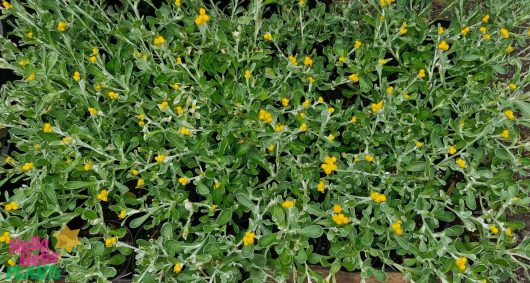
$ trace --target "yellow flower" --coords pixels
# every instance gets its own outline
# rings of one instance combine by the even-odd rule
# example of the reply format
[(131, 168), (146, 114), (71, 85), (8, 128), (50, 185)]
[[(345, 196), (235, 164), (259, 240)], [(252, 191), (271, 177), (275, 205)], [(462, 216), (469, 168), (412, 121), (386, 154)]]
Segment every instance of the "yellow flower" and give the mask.
[(9, 9), (13, 8), (13, 5), (9, 3), (10, 2), (4, 0), (2, 3), (2, 4), (5, 9)]
[(321, 167), (328, 176), (338, 169), (337, 168), (336, 161), (337, 161), (336, 157), (328, 157), (330, 156), (326, 157), (323, 164), (321, 164)]
[(73, 77), (73, 78), (75, 81), (79, 81), (81, 78), (80, 73), (77, 71), (75, 71)]
[(358, 40), (355, 40), (354, 44), (354, 48), (357, 49), (358, 49), (362, 46), (362, 42)]
[(145, 183), (144, 179), (141, 178), (137, 180), (137, 185), (135, 186), (139, 187), (144, 185)]
[(450, 47), (445, 40), (443, 40), (439, 43), (438, 48), (439, 49), (445, 51), (447, 51)]
[(333, 142), (335, 138), (336, 137), (332, 134), (331, 133), (328, 137), (328, 140), (331, 142)]
[(31, 162), (27, 163), (26, 163), (22, 166), (22, 170), (24, 171), (28, 171), (34, 169), (34, 164)]
[(176, 58), (176, 63), (180, 65), (182, 64), (182, 60), (180, 56), (179, 56), (177, 57)]
[(204, 8), (200, 8), (199, 13), (199, 14), (195, 19), (195, 23), (198, 25), (202, 25), (207, 23), (210, 19), (210, 17), (206, 14), (206, 10)]
[(183, 113), (183, 108), (181, 106), (177, 106), (176, 109), (176, 110), (179, 116), (180, 115)]
[(501, 136), (502, 138), (507, 139), (509, 138), (509, 130), (506, 129), (502, 131)]
[(324, 103), (324, 100), (322, 96), (319, 96), (318, 101), (320, 103)]
[(506, 51), (507, 53), (511, 53), (513, 50), (513, 48), (511, 44), (506, 47)]
[(352, 123), (356, 123), (357, 121), (357, 117), (356, 116), (352, 116), (351, 121)]
[(499, 230), (496, 226), (497, 225), (495, 225), (491, 224), (493, 225), (489, 225), (489, 229), (491, 233), (495, 235), (498, 234)]
[(64, 32), (67, 28), (67, 23), (62, 21), (60, 22), (59, 22), (57, 26), (57, 30), (60, 32)]
[(92, 50), (92, 55), (98, 55), (99, 53), (99, 49), (97, 47), (93, 47)]
[(251, 77), (251, 71), (247, 69), (247, 71), (246, 69), (244, 75), (246, 79), (250, 79)]
[(304, 119), (306, 117), (305, 112), (302, 112), (299, 114), (300, 118)]
[(259, 114), (259, 119), (264, 122), (267, 123), (271, 123), (272, 121), (272, 115), (267, 111), (263, 109), (260, 109)]
[(344, 63), (348, 60), (343, 56), (339, 56), (338, 59), (339, 62)]
[(287, 107), (289, 104), (289, 99), (287, 98), (282, 98), (281, 100), (281, 104), (285, 107)]
[(189, 179), (188, 179), (184, 177), (180, 177), (178, 180), (178, 182), (182, 185), (187, 185), (189, 183)]
[(5, 231), (1, 237), (0, 235), (0, 243), (5, 243), (9, 244), (10, 242), (10, 233), (6, 231), (6, 233)]
[(33, 71), (32, 74), (31, 72), (27, 78), (28, 81), (32, 81), (35, 80), (36, 76), (36, 75)]
[(466, 168), (466, 163), (462, 158), (458, 158), (456, 161), (457, 166), (463, 169)]
[(90, 171), (92, 169), (93, 165), (92, 163), (85, 163), (83, 166), (84, 171)]
[(5, 161), (6, 164), (14, 165), (16, 162), (16, 161), (13, 157), (9, 156), (6, 156)]
[(272, 37), (271, 33), (268, 32), (264, 34), (263, 38), (268, 41), (272, 41), (273, 38)]
[(276, 124), (275, 128), (275, 132), (280, 132), (284, 130), (284, 125), (280, 124)]
[(289, 54), (288, 59), (291, 63), (292, 65), (297, 66), (297, 61), (296, 57), (292, 56), (294, 55), (290, 55)]
[(510, 31), (509, 33), (508, 29), (504, 28), (501, 28), (500, 31), (501, 36), (506, 39), (510, 37)]
[(305, 56), (304, 61), (304, 65), (309, 66), (311, 66), (313, 63), (313, 59), (312, 61), (311, 57), (307, 56)]
[(378, 62), (378, 64), (383, 65), (384, 65), (389, 61), (384, 59), (379, 59)]
[(491, 17), (487, 14), (488, 15), (483, 16), (482, 20), (484, 23), (488, 23), (488, 22), (490, 18)]
[(513, 91), (517, 89), (517, 85), (515, 83), (511, 83), (508, 85), (509, 89)]
[(509, 227), (505, 229), (505, 232), (506, 236), (511, 237), (513, 236), (512, 228), (510, 227)]
[(221, 188), (221, 183), (219, 181), (215, 181), (214, 186), (215, 189), (217, 189)]
[(287, 200), (282, 203), (282, 207), (286, 209), (289, 209), (294, 207), (295, 203), (293, 200)]
[(509, 110), (505, 110), (504, 113), (505, 117), (510, 120), (514, 120), (515, 118), (514, 114), (512, 110), (508, 109)]
[(438, 29), (438, 34), (441, 35), (445, 33), (445, 29), (441, 26), (439, 26)]
[(372, 155), (368, 154), (366, 155), (365, 155), (364, 159), (369, 162), (373, 162), (375, 159)]
[(155, 159), (157, 162), (158, 163), (162, 163), (164, 162), (166, 158), (165, 155), (161, 154), (160, 154), (156, 156)]
[(272, 144), (268, 146), (267, 149), (269, 152), (275, 151), (274, 150), (275, 148), (275, 144)]
[(371, 106), (372, 112), (375, 113), (380, 112), (382, 110), (383, 106), (383, 101), (381, 101), (377, 103), (372, 103)]
[(49, 123), (45, 123), (43, 127), (43, 132), (46, 133), (51, 133), (53, 132), (52, 125)]
[(464, 27), (461, 31), (461, 33), (464, 37), (468, 35), (467, 34), (470, 32), (470, 28), (468, 27)]
[(105, 202), (108, 202), (108, 191), (104, 189), (100, 191), (97, 196), (98, 199)]
[(311, 76), (310, 76), (306, 79), (308, 79), (309, 84), (311, 84), (311, 85), (315, 83), (315, 79)]
[(418, 72), (418, 77), (421, 79), (423, 79), (426, 75), (425, 69), (420, 69)]
[(103, 83), (97, 83), (94, 87), (95, 90), (99, 92), (100, 91), (101, 91), (103, 87)]
[(333, 107), (329, 107), (328, 109), (328, 113), (334, 113), (334, 108)]
[(12, 211), (13, 210), (17, 210), (19, 207), (18, 203), (14, 202), (9, 202), (11, 203), (5, 204), (4, 208), (5, 207), (6, 212)]
[(389, 86), (386, 90), (386, 92), (388, 95), (392, 95), (394, 91), (394, 87), (393, 86)]
[(12, 259), (9, 259), (7, 263), (9, 266), (13, 266), (17, 263)]
[(392, 224), (391, 225), (391, 229), (399, 236), (403, 234), (403, 230), (401, 226), (402, 222), (401, 220), (398, 220)]
[(408, 25), (405, 23), (403, 23), (399, 30), (399, 34), (402, 35), (406, 34), (408, 31)]
[(158, 105), (161, 110), (165, 110), (168, 106), (169, 105), (167, 101), (163, 101), (162, 103), (158, 104)]
[(456, 258), (455, 263), (456, 267), (462, 272), (466, 270), (466, 266), (467, 262), (468, 259), (465, 257), (461, 257), (457, 259)]
[(131, 174), (135, 176), (139, 174), (139, 171), (135, 169), (131, 169), (130, 172)]
[(187, 128), (183, 126), (182, 126), (179, 131), (180, 133), (181, 134), (185, 136), (189, 136), (191, 135), (191, 131)]
[(341, 213), (343, 209), (339, 204), (335, 204), (332, 209), (334, 213)]
[(379, 2), (382, 7), (388, 6), (389, 5), (393, 3), (394, 2), (396, 1), (394, 0), (380, 0)]
[(417, 148), (421, 148), (424, 144), (423, 142), (418, 141), (417, 140), (415, 144)]
[(105, 239), (105, 243), (106, 247), (111, 247), (117, 243), (118, 239), (117, 237), (110, 237), (112, 238)]
[(489, 34), (484, 34), (483, 38), (485, 39), (483, 40), (490, 40), (491, 39), (491, 35)]
[(91, 56), (90, 55), (89, 60), (91, 63), (96, 63), (97, 59), (97, 57), (95, 56)]
[(386, 195), (378, 193), (379, 192), (371, 192), (370, 196), (373, 201), (379, 204), (383, 202), (386, 202), (387, 198)]
[(333, 214), (332, 219), (337, 225), (344, 225), (349, 223), (350, 221), (350, 219), (343, 214), (341, 213), (337, 213), (339, 214)]
[(160, 47), (161, 46), (165, 44), (166, 42), (165, 38), (161, 35), (157, 35), (153, 41), (154, 44)]
[(248, 246), (254, 244), (255, 233), (253, 232), (247, 231), (244, 236), (243, 239), (243, 244), (244, 246)]
[(300, 126), (299, 130), (302, 132), (306, 131), (307, 129), (307, 125), (308, 124), (304, 123)]
[(479, 29), (479, 31), (483, 34), (485, 34), (487, 32), (487, 28), (485, 26), (481, 26)]
[(306, 108), (310, 106), (311, 104), (311, 100), (310, 99), (306, 99), (303, 103), (303, 105), (302, 103), (303, 107), (307, 107)]
[(121, 210), (118, 215), (118, 216), (120, 219), (124, 219), (126, 216), (126, 210)]
[(320, 180), (317, 186), (317, 190), (320, 192), (324, 192), (325, 188), (325, 182), (322, 180)]
[[(173, 269), (175, 273), (180, 273), (182, 269), (182, 264), (177, 262), (177, 264), (176, 262)], [(181, 0), (177, 0), (175, 1), (179, 1)]]
[(351, 73), (348, 77), (348, 79), (354, 82), (358, 82), (359, 80), (359, 76), (357, 74), (353, 73), (352, 75)]
[(35, 144), (33, 145), (34, 149), (34, 150), (39, 151), (41, 148), (40, 144)]
[(115, 100), (119, 98), (119, 94), (113, 91), (109, 91), (107, 95), (110, 99)]
[(73, 140), (70, 136), (65, 136), (62, 140), (62, 144), (64, 144), (65, 145), (70, 143), (74, 141)]
[(88, 108), (88, 112), (89, 112), (91, 116), (95, 116), (97, 113), (97, 109), (92, 107), (90, 107)]
[(24, 66), (30, 64), (30, 61), (28, 59), (24, 59), (20, 61), (19, 60), (19, 65), (22, 66)]
[(449, 153), (450, 155), (454, 155), (456, 152), (457, 151), (455, 146), (451, 145), (449, 148)]

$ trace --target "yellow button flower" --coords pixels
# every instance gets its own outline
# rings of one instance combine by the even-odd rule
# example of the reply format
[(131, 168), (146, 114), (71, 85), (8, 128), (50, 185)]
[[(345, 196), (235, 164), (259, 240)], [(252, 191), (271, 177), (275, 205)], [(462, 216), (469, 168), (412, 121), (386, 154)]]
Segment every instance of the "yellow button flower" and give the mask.
[(371, 192), (370, 196), (373, 201), (379, 204), (383, 202), (386, 202), (387, 198), (384, 194), (381, 194), (377, 192)]
[(45, 123), (43, 127), (43, 132), (46, 133), (51, 133), (53, 132), (52, 125), (49, 123)]
[(126, 216), (126, 210), (121, 210), (118, 214), (118, 218), (120, 219), (124, 219)]
[(32, 81), (35, 80), (36, 76), (36, 75), (33, 71), (32, 74), (31, 72), (27, 78), (28, 81)]
[(462, 272), (466, 270), (466, 266), (468, 259), (465, 257), (461, 257), (457, 259), (456, 258), (455, 263), (456, 267)]
[(319, 96), (318, 101), (320, 103), (324, 103), (324, 100), (322, 96)]
[(314, 84), (316, 80), (311, 76), (310, 75), (307, 79), (309, 83), (309, 84), (313, 85)]
[(511, 227), (509, 227), (505, 229), (505, 232), (506, 236), (511, 237), (513, 236), (513, 232)]
[(332, 142), (335, 140), (335, 136), (332, 134), (331, 133), (328, 137), (328, 139), (331, 143)]
[(105, 243), (106, 247), (111, 247), (115, 245), (118, 241), (118, 238), (116, 237), (110, 237), (112, 238), (105, 239)]
[(398, 220), (392, 224), (391, 225), (391, 229), (399, 236), (400, 236), (404, 233), (402, 227), (401, 228), (402, 221), (400, 220)]
[(357, 39), (354, 43), (354, 48), (357, 49), (361, 48), (362, 44), (362, 42), (358, 40)]
[(336, 204), (335, 204), (332, 209), (334, 213), (341, 213), (343, 209), (341, 206), (342, 205)]
[(12, 9), (13, 7), (13, 5), (7, 1), (4, 0), (2, 3), (3, 7), (6, 9)]
[(333, 107), (329, 107), (328, 109), (328, 113), (334, 113), (334, 108)]
[(165, 38), (161, 35), (159, 35), (154, 38), (153, 42), (155, 45), (160, 47), (161, 46), (165, 44), (166, 42)]
[(269, 152), (275, 151), (274, 150), (275, 148), (275, 144), (272, 144), (268, 146), (267, 149)]
[(336, 161), (337, 161), (336, 157), (326, 157), (323, 164), (321, 164), (321, 167), (328, 176), (338, 169), (337, 168)]
[(158, 163), (163, 163), (165, 161), (166, 157), (165, 155), (161, 154), (160, 154), (156, 156), (155, 159), (157, 162)]
[(186, 185), (189, 183), (189, 179), (188, 179), (184, 177), (180, 177), (178, 180), (178, 181), (180, 184), (185, 186)]
[(350, 221), (350, 219), (343, 214), (341, 213), (337, 213), (339, 214), (333, 214), (332, 219), (337, 225), (344, 225), (349, 223)]
[(255, 238), (255, 233), (250, 231), (247, 231), (244, 236), (242, 241), (244, 246), (248, 246), (254, 244)]
[(307, 107), (306, 108), (310, 106), (311, 104), (311, 100), (310, 99), (306, 99), (303, 103), (303, 105), (302, 103), (303, 107)]
[(268, 32), (264, 34), (263, 38), (268, 41), (272, 41), (273, 38), (272, 37), (271, 33)]
[[(175, 273), (180, 273), (182, 270), (182, 264), (177, 262), (177, 264), (176, 262), (173, 269)], [(180, 0), (176, 0), (178, 1)]]
[(303, 132), (307, 130), (307, 124), (305, 123), (303, 123), (299, 128), (300, 131)]
[(348, 60), (343, 56), (339, 56), (338, 59), (339, 62), (344, 63)]
[(481, 26), (479, 29), (479, 31), (483, 34), (485, 34), (487, 32), (487, 28), (485, 26)]
[(139, 187), (143, 186), (145, 183), (144, 179), (141, 178), (137, 180), (137, 185), (135, 186)]
[(280, 132), (284, 130), (284, 125), (280, 124), (276, 124), (275, 127), (275, 132)]
[(204, 8), (200, 8), (199, 13), (199, 14), (195, 19), (195, 24), (199, 25), (203, 25), (207, 23), (210, 19), (209, 15), (206, 14), (206, 10)]
[(456, 161), (457, 166), (463, 169), (466, 168), (466, 163), (462, 158), (458, 158)]
[(483, 16), (482, 20), (484, 23), (488, 23), (489, 19), (490, 19), (490, 15), (486, 14), (488, 15)]
[(287, 107), (289, 104), (289, 99), (287, 98), (282, 98), (281, 100), (281, 104), (285, 107)]
[(420, 69), (418, 72), (418, 78), (423, 79), (426, 75), (425, 69)]
[(448, 151), (450, 155), (454, 155), (456, 152), (457, 151), (455, 146), (452, 145), (450, 146)]
[(191, 131), (187, 128), (183, 126), (182, 126), (179, 131), (180, 133), (181, 134), (185, 136), (189, 136), (191, 135)]
[(311, 57), (307, 56), (305, 56), (304, 61), (304, 65), (309, 66), (311, 66), (313, 63), (313, 59), (312, 61)]
[(92, 63), (96, 63), (97, 59), (97, 56), (90, 56), (88, 60)]
[(507, 139), (508, 139), (510, 134), (509, 130), (506, 129), (502, 131), (501, 136), (502, 138)]
[(220, 189), (222, 184), (220, 183), (222, 182), (216, 181), (215, 181), (214, 185), (214, 189)]
[(517, 89), (517, 85), (515, 83), (511, 83), (508, 85), (509, 89), (513, 91)]
[(369, 154), (368, 154), (364, 156), (364, 159), (369, 162), (373, 162), (375, 160), (374, 156), (373, 156)]
[(282, 207), (286, 209), (289, 209), (294, 207), (295, 203), (293, 200), (287, 200), (282, 203)]
[(499, 228), (498, 230), (497, 226), (492, 224), (493, 225), (489, 225), (489, 229), (491, 233), (495, 235), (499, 233)]
[(6, 233), (5, 231), (1, 237), (0, 235), (0, 243), (5, 243), (9, 244), (10, 242), (10, 233), (6, 231)]
[(260, 109), (259, 114), (259, 119), (264, 122), (267, 123), (271, 123), (272, 121), (272, 115), (267, 111), (263, 109)]
[(445, 40), (443, 40), (439, 43), (438, 48), (439, 49), (445, 51), (447, 51), (450, 47)]
[(464, 37), (468, 35), (467, 34), (470, 32), (470, 28), (468, 27), (464, 27), (461, 31), (461, 33)]
[(353, 73), (352, 75), (351, 73), (348, 77), (349, 80), (354, 82), (358, 82), (359, 80), (359, 76), (357, 74)]
[(393, 86), (389, 86), (386, 90), (386, 92), (388, 95), (392, 95), (394, 91), (394, 87)]
[(7, 263), (9, 266), (13, 266), (17, 263), (12, 259), (9, 259)]
[(506, 52), (509, 53), (513, 52), (513, 48), (511, 44), (506, 47)]
[(62, 21), (58, 23), (57, 26), (57, 30), (60, 32), (64, 32), (67, 28), (67, 23), (63, 21)]
[(110, 99), (115, 100), (119, 98), (119, 94), (113, 91), (109, 91), (107, 95)]
[(135, 169), (131, 169), (130, 172), (131, 174), (135, 176), (139, 174), (139, 171)]
[(297, 66), (297, 61), (296, 57), (292, 56), (294, 55), (290, 55), (289, 54), (288, 59), (292, 65)]
[(161, 102), (163, 103), (158, 104), (158, 105), (160, 109), (161, 110), (165, 110), (169, 105), (170, 104), (166, 101)]
[(245, 70), (244, 76), (246, 79), (250, 79), (252, 77), (251, 72), (251, 71), (247, 69), (248, 70)]
[(379, 59), (378, 62), (378, 64), (383, 65), (384, 65), (389, 61), (384, 59)]
[(441, 26), (439, 26), (438, 29), (438, 34), (441, 35), (445, 33), (445, 29)]
[(6, 212), (13, 211), (13, 210), (17, 210), (19, 207), (18, 203), (16, 202), (11, 202), (6, 204), (5, 203), (4, 209), (5, 207)]
[(317, 186), (317, 190), (320, 192), (324, 192), (325, 188), (325, 182), (322, 180), (320, 180)]
[(515, 118), (513, 111), (508, 109), (509, 110), (505, 110), (504, 113), (505, 117), (510, 120), (514, 120)]
[(400, 28), (399, 30), (399, 34), (402, 35), (406, 34), (408, 31), (408, 27), (407, 23), (403, 23)]
[(26, 163), (22, 166), (22, 170), (24, 171), (28, 171), (34, 169), (34, 164), (31, 162), (27, 163)]
[(510, 37), (510, 31), (509, 33), (508, 29), (504, 28), (501, 28), (500, 31), (501, 36), (506, 39)]
[(88, 108), (88, 112), (89, 112), (91, 116), (95, 116), (97, 113), (97, 109), (92, 107), (90, 107)]
[(83, 170), (86, 171), (90, 171), (92, 169), (93, 165), (92, 163), (85, 163), (83, 166)]
[(415, 144), (417, 148), (421, 148), (424, 144), (423, 142), (418, 141), (417, 140)]
[(356, 116), (352, 116), (351, 121), (352, 123), (356, 123), (357, 121), (357, 117)]
[(373, 113), (377, 113), (381, 111), (383, 107), (384, 102), (382, 101), (381, 101), (377, 103), (372, 103), (371, 105), (371, 109)]
[(79, 81), (81, 78), (81, 76), (79, 72), (77, 71), (75, 71), (73, 75), (73, 79), (76, 81)]
[(108, 202), (108, 191), (104, 189), (100, 191), (97, 196), (98, 199), (105, 202)]

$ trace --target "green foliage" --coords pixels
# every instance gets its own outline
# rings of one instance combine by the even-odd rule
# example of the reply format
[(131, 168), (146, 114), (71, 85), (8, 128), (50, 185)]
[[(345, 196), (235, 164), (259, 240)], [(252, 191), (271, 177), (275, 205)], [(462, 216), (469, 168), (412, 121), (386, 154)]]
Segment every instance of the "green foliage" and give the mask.
[[(473, 11), (461, 1), (453, 1), (445, 13), (453, 17), (443, 34), (430, 18), (431, 4), (424, 1), (339, 1), (331, 5), (300, 1), (233, 1), (228, 5), (215, 6), (197, 1), (169, 2), (156, 6), (147, 1), (124, 1), (123, 6), (104, 6), (102, 1), (13, 1), (0, 20), (12, 16), (14, 28), (10, 38), (0, 38), (0, 68), (12, 70), (22, 78), (4, 85), (1, 90), (0, 123), (9, 130), (13, 153), (1, 157), (0, 184), (7, 200), (0, 214), (1, 229), (21, 238), (52, 234), (73, 219), (82, 218), (81, 242), (70, 255), (62, 249), (59, 265), (72, 282), (107, 282), (116, 275), (128, 256), (133, 257), (135, 282), (238, 282), (284, 281), (290, 276), (322, 282), (322, 275), (311, 270), (310, 264), (323, 265), (335, 273), (340, 269), (361, 271), (363, 276), (384, 280), (387, 268), (397, 269), (414, 282), (503, 281), (520, 269), (528, 270), (529, 240), (518, 235), (524, 224), (507, 220), (506, 214), (528, 212), (528, 177), (530, 141), (526, 132), (530, 124), (528, 53), (530, 7), (520, 0), (490, 1)], [(7, 244), (0, 242), (0, 263), (12, 258)], [(105, 245), (110, 237), (118, 237), (118, 243)], [(507, 39), (500, 28), (508, 29)]]

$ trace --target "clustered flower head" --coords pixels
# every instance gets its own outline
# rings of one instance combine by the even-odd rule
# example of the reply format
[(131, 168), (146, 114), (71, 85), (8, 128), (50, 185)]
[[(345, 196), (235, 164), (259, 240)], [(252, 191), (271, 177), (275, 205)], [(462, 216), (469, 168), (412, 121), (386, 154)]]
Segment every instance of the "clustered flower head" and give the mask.
[(394, 0), (380, 0), (379, 2), (382, 7), (388, 6), (389, 5), (393, 3), (394, 2), (396, 1)]
[(371, 192), (370, 196), (373, 201), (379, 204), (383, 202), (386, 202), (387, 198), (386, 195), (376, 192)]
[(514, 120), (515, 118), (513, 111), (508, 109), (509, 110), (505, 110), (504, 113), (505, 117), (510, 120)]
[(425, 69), (420, 69), (418, 72), (418, 78), (423, 79), (426, 75)]
[(263, 38), (268, 41), (272, 41), (273, 38), (272, 37), (271, 33), (268, 32), (264, 34)]
[(322, 180), (320, 180), (317, 186), (317, 190), (320, 192), (324, 192), (325, 188), (325, 182)]
[(13, 8), (13, 5), (7, 1), (4, 0), (2, 3), (2, 4), (5, 9), (9, 9)]
[(456, 258), (455, 263), (456, 267), (462, 272), (466, 270), (466, 266), (468, 259), (465, 257), (461, 257), (457, 259)]
[(456, 161), (457, 166), (463, 169), (466, 168), (466, 164), (465, 160), (461, 159), (463, 158), (458, 158)]
[(282, 202), (282, 207), (286, 209), (289, 209), (294, 207), (295, 203), (295, 201), (291, 200), (284, 200), (286, 201)]
[(166, 157), (164, 154), (160, 154), (156, 156), (155, 159), (157, 162), (158, 163), (163, 163), (165, 161)]
[(383, 107), (384, 103), (383, 101), (379, 101), (378, 103), (372, 103), (371, 105), (371, 109), (373, 113), (377, 113), (381, 111)]
[(272, 114), (267, 111), (263, 109), (260, 109), (259, 114), (259, 119), (264, 122), (267, 123), (271, 123), (272, 121)]
[(6, 231), (6, 232), (3, 233), (0, 237), (0, 243), (5, 243), (9, 244), (10, 242), (10, 233)]
[(509, 130), (506, 129), (502, 131), (501, 136), (502, 138), (507, 139), (509, 138)]
[(491, 233), (495, 235), (499, 233), (499, 228), (498, 230), (497, 226), (492, 224), (493, 225), (489, 225), (489, 229)]
[(182, 269), (182, 264), (177, 262), (177, 264), (176, 262), (173, 269), (175, 273), (180, 273)]
[(406, 22), (402, 24), (399, 30), (399, 34), (402, 35), (406, 34), (408, 31), (408, 26)]
[(321, 164), (321, 167), (328, 176), (338, 169), (337, 168), (336, 161), (337, 161), (336, 157), (328, 157), (330, 156), (326, 157), (323, 164)]
[(391, 224), (391, 229), (399, 236), (403, 234), (403, 230), (401, 226), (402, 222), (402, 221), (398, 219), (397, 221)]
[(447, 51), (449, 48), (449, 46), (445, 40), (443, 40), (439, 43), (438, 48), (439, 49), (443, 51)]
[(255, 233), (250, 231), (247, 231), (244, 236), (242, 240), (244, 246), (248, 246), (254, 244), (255, 238)]
[(184, 177), (180, 177), (178, 180), (178, 181), (180, 184), (185, 186), (186, 185), (189, 183), (189, 179)]
[(58, 23), (57, 26), (57, 30), (60, 32), (64, 32), (67, 28), (67, 23), (63, 21), (62, 21)]
[(46, 133), (51, 133), (53, 132), (52, 125), (49, 123), (45, 123), (43, 127), (43, 132)]
[(105, 243), (106, 247), (111, 247), (117, 243), (118, 242), (118, 238), (116, 237), (113, 237), (105, 239)]
[(26, 163), (22, 166), (22, 170), (24, 171), (28, 171), (33, 169), (34, 168), (34, 164), (31, 162), (27, 163)]
[(153, 41), (154, 44), (160, 47), (161, 46), (165, 44), (166, 42), (165, 38), (161, 35), (157, 35)]
[(352, 75), (351, 73), (348, 77), (349, 80), (354, 82), (358, 82), (359, 80), (359, 76), (357, 74), (353, 73)]
[(100, 191), (97, 196), (98, 199), (105, 202), (108, 202), (108, 191), (104, 189)]
[(334, 213), (332, 216), (332, 219), (336, 224), (341, 225), (348, 224), (350, 221), (351, 220), (342, 213), (343, 209), (339, 204), (335, 204), (332, 209)]
[(17, 202), (11, 202), (6, 204), (5, 205), (4, 207), (6, 211), (7, 212), (19, 209), (19, 206)]
[(199, 14), (195, 19), (195, 24), (199, 25), (203, 25), (207, 23), (210, 19), (210, 16), (206, 14), (206, 10), (204, 8), (200, 8), (199, 13)]

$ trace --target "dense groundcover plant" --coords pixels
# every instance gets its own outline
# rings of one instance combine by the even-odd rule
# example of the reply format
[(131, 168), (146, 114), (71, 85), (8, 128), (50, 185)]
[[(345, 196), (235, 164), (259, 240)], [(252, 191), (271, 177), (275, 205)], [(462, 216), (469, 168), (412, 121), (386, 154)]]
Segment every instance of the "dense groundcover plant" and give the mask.
[(507, 221), (506, 214), (528, 212), (530, 138), (522, 132), (530, 126), (530, 94), (523, 89), (529, 84), (528, 53), (530, 6), (519, 0), (493, 1), (477, 4), (454, 1), (447, 7), (452, 21), (434, 22), (427, 1), (349, 1), (327, 4), (310, 1), (233, 1), (216, 5), (211, 2), (181, 0), (156, 3), (129, 0), (114, 6), (103, 1), (3, 1), (1, 15), (15, 27), (8, 37), (0, 37), (0, 68), (13, 70), (21, 78), (3, 85), (1, 90), (0, 123), (9, 131), (10, 152), (1, 156), (0, 179), (3, 200), (0, 212), (0, 271), (19, 260), (9, 253), (9, 239), (52, 235), (66, 225), (80, 224), (79, 244), (70, 252), (60, 248), (58, 265), (71, 282), (109, 282), (129, 259), (134, 263), (134, 282), (284, 282), (289, 278), (315, 281), (334, 280), (312, 270), (314, 264), (330, 268), (332, 275), (341, 269), (384, 280), (389, 269), (401, 271), (407, 279), (417, 282), (505, 281), (519, 269), (528, 270), (529, 240), (517, 235), (524, 223)]

